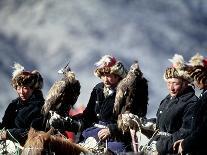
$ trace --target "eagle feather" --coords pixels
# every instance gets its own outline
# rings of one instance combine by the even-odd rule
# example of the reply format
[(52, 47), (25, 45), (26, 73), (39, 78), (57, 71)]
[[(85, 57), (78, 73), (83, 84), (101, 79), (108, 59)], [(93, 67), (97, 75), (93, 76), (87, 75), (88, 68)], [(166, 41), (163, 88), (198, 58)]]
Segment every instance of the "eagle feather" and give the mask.
[(120, 81), (117, 87), (116, 95), (115, 97), (114, 112), (115, 116), (118, 116), (122, 111), (122, 113), (128, 111), (138, 115), (138, 116), (142, 117), (146, 115), (147, 106), (148, 102), (148, 86), (147, 81), (143, 76), (143, 74), (140, 69), (139, 66), (138, 62), (136, 61), (135, 63), (131, 65), (130, 69), (126, 77)]
[(45, 116), (46, 115), (48, 114), (50, 110), (56, 111), (59, 106), (63, 104), (70, 104), (72, 107), (75, 103), (80, 93), (80, 85), (79, 81), (75, 78), (75, 74), (69, 69), (71, 68), (64, 68), (63, 70), (62, 68), (63, 78), (60, 80), (55, 82), (50, 89), (47, 94), (45, 102), (42, 108), (42, 112)]

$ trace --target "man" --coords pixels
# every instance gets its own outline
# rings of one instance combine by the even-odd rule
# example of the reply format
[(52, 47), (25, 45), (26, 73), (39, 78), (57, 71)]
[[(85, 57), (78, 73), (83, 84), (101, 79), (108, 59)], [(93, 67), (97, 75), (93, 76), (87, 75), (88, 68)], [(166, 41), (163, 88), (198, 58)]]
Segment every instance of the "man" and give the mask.
[[(117, 119), (118, 118), (114, 117), (113, 111), (116, 92), (116, 88), (121, 79), (122, 79), (126, 76), (127, 72), (122, 63), (118, 61), (113, 57), (109, 55), (105, 55), (96, 63), (97, 67), (94, 73), (98, 77), (103, 80), (93, 88), (88, 104), (86, 108), (82, 113), (75, 116), (72, 118), (77, 121), (71, 121), (69, 125), (65, 121), (65, 127), (72, 129), (82, 131), (80, 141), (84, 142), (90, 137), (95, 138), (97, 142), (105, 143), (107, 139), (107, 148), (114, 152), (124, 152), (127, 144), (125, 142), (127, 138), (122, 135), (121, 131), (118, 130), (117, 125)], [(58, 120), (51, 123), (55, 128), (58, 128), (59, 124), (63, 124)]]
[(4, 128), (7, 129), (0, 133), (0, 139), (2, 140), (11, 139), (14, 137), (19, 143), (23, 145), (24, 144), (27, 137), (27, 133), (29, 128), (30, 128), (30, 125), (34, 119), (40, 116), (40, 114), (41, 108), (44, 102), (44, 100), (43, 95), (41, 90), (43, 85), (43, 79), (40, 74), (39, 72), (35, 71), (29, 72), (31, 71), (25, 71), (23, 66), (19, 64), (15, 64), (14, 67), (15, 68), (11, 82), (11, 83), (13, 87), (16, 91), (18, 95), (18, 97), (9, 104), (2, 119), (2, 122), (0, 128)]
[(176, 151), (178, 147), (178, 153), (180, 154), (184, 154), (188, 153), (198, 155), (202, 155), (207, 154), (206, 146), (207, 142), (206, 143), (207, 135), (207, 86), (207, 63), (203, 63), (207, 61), (207, 59), (198, 54), (195, 55), (195, 56), (190, 59), (192, 60), (195, 58), (201, 57), (201, 62), (199, 65), (195, 64), (191, 61), (192, 66), (188, 72), (195, 82), (195, 86), (201, 90), (203, 90), (199, 98), (199, 100), (195, 107), (193, 124), (192, 126), (193, 130), (190, 135), (183, 139), (179, 140), (174, 143), (174, 148)]
[(193, 114), (193, 108), (197, 101), (194, 90), (189, 84), (191, 82), (191, 78), (188, 75), (185, 70), (185, 66), (184, 61), (182, 56), (177, 54), (172, 58), (173, 67), (167, 68), (164, 74), (164, 78), (166, 82), (169, 93), (161, 102), (156, 115), (157, 116), (156, 125), (158, 130), (159, 130), (158, 134), (152, 137), (151, 146), (153, 146), (153, 143), (159, 155), (173, 154), (173, 143), (177, 140), (190, 134), (191, 130), (191, 124), (193, 117), (192, 112)]

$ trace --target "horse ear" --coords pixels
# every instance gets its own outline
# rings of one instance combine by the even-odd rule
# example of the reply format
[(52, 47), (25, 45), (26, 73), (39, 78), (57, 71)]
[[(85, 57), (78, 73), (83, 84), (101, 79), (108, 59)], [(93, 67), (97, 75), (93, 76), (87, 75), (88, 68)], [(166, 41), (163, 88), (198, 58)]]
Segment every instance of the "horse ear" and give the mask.
[(30, 127), (30, 129), (28, 133), (28, 138), (32, 136), (33, 135), (35, 135), (33, 134), (37, 132), (34, 128)]
[(51, 135), (54, 131), (54, 130), (53, 126), (52, 129), (51, 127), (49, 131), (47, 131), (47, 134)]

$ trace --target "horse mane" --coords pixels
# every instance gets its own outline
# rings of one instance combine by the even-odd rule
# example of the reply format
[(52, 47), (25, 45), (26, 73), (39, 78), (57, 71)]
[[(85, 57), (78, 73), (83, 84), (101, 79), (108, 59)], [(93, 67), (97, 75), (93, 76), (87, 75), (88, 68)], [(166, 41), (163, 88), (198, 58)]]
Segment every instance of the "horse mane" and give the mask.
[(67, 154), (71, 154), (78, 155), (82, 152), (83, 153), (88, 153), (88, 151), (82, 147), (70, 141), (70, 140), (60, 136), (61, 135), (51, 135), (52, 130), (47, 131), (49, 132), (39, 131), (34, 130), (36, 129), (31, 128), (28, 134), (28, 138), (26, 142), (22, 151), (22, 155), (27, 155), (31, 154), (38, 155), (42, 155), (46, 153), (49, 154), (53, 152), (57, 155)]
[(88, 151), (79, 145), (72, 142), (68, 139), (66, 139), (62, 137), (56, 136), (52, 136), (50, 143), (50, 147), (52, 148), (53, 152), (56, 152), (56, 155), (60, 154), (61, 155), (66, 154), (70, 155), (71, 154), (80, 154), (81, 152), (86, 153), (88, 153)]

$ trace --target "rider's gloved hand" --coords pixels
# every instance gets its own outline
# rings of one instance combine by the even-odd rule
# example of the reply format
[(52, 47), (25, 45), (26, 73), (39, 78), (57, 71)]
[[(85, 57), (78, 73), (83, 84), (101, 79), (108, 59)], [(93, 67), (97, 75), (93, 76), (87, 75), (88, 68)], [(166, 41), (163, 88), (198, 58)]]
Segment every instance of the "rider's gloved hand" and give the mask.
[(78, 121), (74, 120), (69, 117), (62, 117), (59, 115), (55, 113), (53, 113), (50, 118), (49, 121), (50, 126), (56, 128), (54, 129), (67, 130), (74, 131), (76, 132), (80, 130), (81, 125), (80, 121)]
[(54, 118), (56, 119), (53, 118), (49, 120), (49, 122), (50, 126), (55, 128), (56, 129), (63, 129), (61, 130), (65, 129), (65, 120), (61, 118)]
[(56, 129), (67, 130), (67, 126), (69, 126), (66, 124), (71, 123), (69, 122), (71, 121), (66, 118), (62, 117), (58, 114), (54, 112), (50, 111), (50, 116), (51, 116), (48, 122), (49, 122), (50, 127), (54, 127)]

